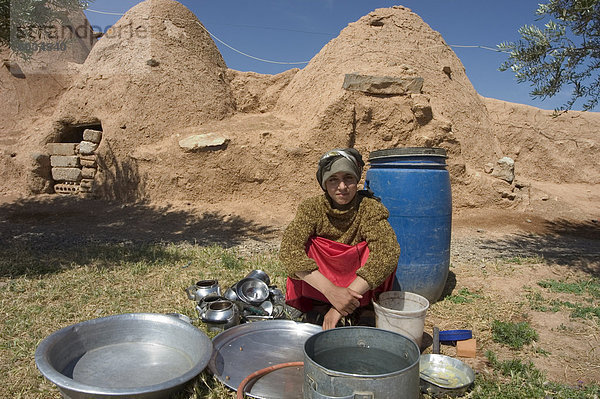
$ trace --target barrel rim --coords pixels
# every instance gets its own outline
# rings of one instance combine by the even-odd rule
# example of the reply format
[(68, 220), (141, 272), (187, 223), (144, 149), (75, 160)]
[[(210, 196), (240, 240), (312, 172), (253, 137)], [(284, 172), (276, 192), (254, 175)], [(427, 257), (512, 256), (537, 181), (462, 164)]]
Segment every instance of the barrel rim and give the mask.
[(436, 147), (401, 147), (397, 148), (393, 148), (378, 150), (373, 151), (369, 153), (369, 160), (381, 159), (388, 158), (408, 156), (430, 156), (447, 158), (447, 153), (444, 148)]

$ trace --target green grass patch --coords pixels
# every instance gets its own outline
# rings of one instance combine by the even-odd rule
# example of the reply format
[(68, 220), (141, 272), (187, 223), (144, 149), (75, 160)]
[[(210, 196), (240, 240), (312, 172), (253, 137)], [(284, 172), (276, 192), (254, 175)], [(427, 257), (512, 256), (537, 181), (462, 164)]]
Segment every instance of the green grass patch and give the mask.
[(542, 398), (565, 399), (596, 399), (600, 390), (600, 386), (596, 384), (571, 386), (564, 384), (558, 384), (547, 380), (545, 374), (534, 366), (533, 362), (514, 359), (499, 361), (493, 352), (487, 351), (486, 356), (493, 369), (492, 375), (482, 375), (477, 377), (473, 390), (467, 397), (474, 399), (500, 398), (505, 399), (533, 399)]
[(471, 292), (466, 288), (461, 288), (457, 293), (449, 296), (445, 299), (451, 302), (457, 304), (469, 303), (473, 302), (473, 300), (482, 298), (482, 296), (476, 293)]
[(533, 310), (543, 312), (558, 312), (561, 308), (560, 304), (554, 301), (550, 301), (544, 298), (542, 294), (538, 291), (529, 292), (526, 296), (529, 302), (529, 307)]
[(536, 331), (530, 327), (527, 322), (521, 322), (517, 323), (494, 320), (492, 323), (492, 337), (494, 341), (507, 346), (513, 349), (521, 349), (523, 346), (528, 345), (537, 340), (539, 337)]
[(572, 310), (570, 315), (574, 318), (578, 318), (589, 319), (595, 318), (600, 321), (600, 306), (583, 306), (577, 303), (573, 303), (566, 301), (560, 303), (564, 306)]
[(526, 296), (529, 302), (529, 305), (532, 310), (544, 312), (556, 312), (560, 310), (566, 309), (570, 310), (570, 318), (594, 319), (600, 323), (600, 284), (598, 279), (591, 279), (580, 281), (571, 282), (551, 280), (543, 280), (537, 283), (539, 286), (547, 290), (551, 293), (568, 294), (574, 295), (580, 300), (577, 302), (573, 302), (556, 298), (552, 299), (547, 299), (538, 291), (530, 291)]
[(579, 295), (587, 293), (593, 298), (600, 299), (600, 279), (590, 279), (590, 280), (570, 282), (551, 280), (543, 280), (537, 283), (540, 287), (548, 289), (552, 292), (559, 293), (569, 293)]

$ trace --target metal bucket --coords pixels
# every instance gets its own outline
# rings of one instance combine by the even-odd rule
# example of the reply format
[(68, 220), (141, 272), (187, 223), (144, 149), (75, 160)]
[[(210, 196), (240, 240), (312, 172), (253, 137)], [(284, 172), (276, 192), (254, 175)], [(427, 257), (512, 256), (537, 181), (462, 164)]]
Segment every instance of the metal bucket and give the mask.
[(304, 345), (304, 374), (303, 397), (309, 399), (414, 399), (419, 398), (419, 367), (420, 351), (413, 340), (395, 332), (369, 327), (343, 327), (320, 332), (308, 338)]

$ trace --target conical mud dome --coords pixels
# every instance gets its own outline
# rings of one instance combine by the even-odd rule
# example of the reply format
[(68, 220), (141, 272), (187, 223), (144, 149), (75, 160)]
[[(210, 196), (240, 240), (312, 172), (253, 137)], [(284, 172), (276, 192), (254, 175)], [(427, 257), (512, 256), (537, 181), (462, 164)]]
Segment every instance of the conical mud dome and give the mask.
[(160, 138), (169, 130), (194, 126), (206, 120), (220, 119), (232, 113), (234, 105), (229, 88), (224, 79), (226, 68), (225, 62), (211, 38), (193, 13), (180, 3), (172, 0), (146, 0), (129, 10), (95, 45), (82, 68), (80, 78), (64, 97), (58, 116), (63, 119), (81, 120), (95, 119), (137, 131), (141, 130), (153, 137)]
[[(318, 141), (333, 139), (335, 145), (351, 145), (371, 149), (369, 143), (377, 142), (379, 147), (414, 146), (444, 146), (450, 150), (454, 159), (462, 152), (457, 143), (478, 158), (490, 153), (488, 137), (490, 132), (485, 106), (465, 74), (463, 65), (439, 33), (431, 29), (420, 17), (404, 7), (397, 6), (392, 8), (378, 9), (350, 24), (318, 53), (305, 68), (299, 71), (279, 99), (277, 112), (289, 119), (309, 120), (316, 130), (324, 132), (326, 137), (319, 137)], [(345, 137), (340, 137), (340, 126), (345, 132)], [(354, 83), (348, 81), (350, 73)]]

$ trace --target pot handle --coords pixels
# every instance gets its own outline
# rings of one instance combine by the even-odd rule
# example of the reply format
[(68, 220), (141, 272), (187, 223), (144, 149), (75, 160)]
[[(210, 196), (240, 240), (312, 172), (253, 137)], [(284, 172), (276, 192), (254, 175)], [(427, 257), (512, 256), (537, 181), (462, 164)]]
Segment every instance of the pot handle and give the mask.
[(194, 284), (193, 286), (187, 287), (185, 290), (189, 299), (191, 300), (195, 300), (196, 298), (195, 291), (196, 287)]
[(374, 397), (373, 393), (369, 392), (364, 392), (360, 393), (354, 392), (353, 394), (346, 396), (330, 396), (319, 393), (316, 389), (316, 383), (313, 379), (309, 377), (309, 385), (310, 393), (309, 397), (315, 399), (373, 399)]

